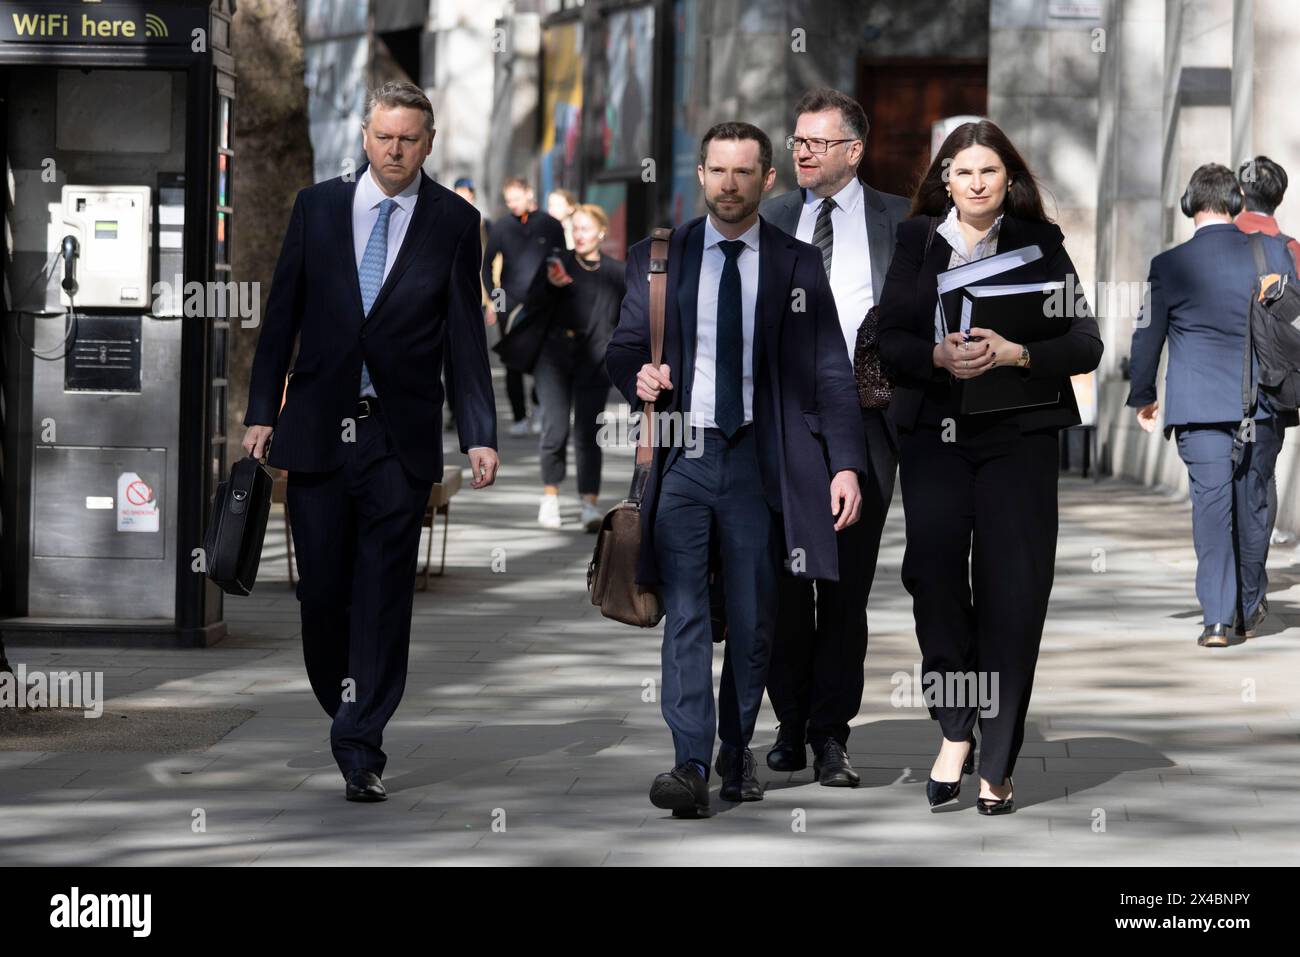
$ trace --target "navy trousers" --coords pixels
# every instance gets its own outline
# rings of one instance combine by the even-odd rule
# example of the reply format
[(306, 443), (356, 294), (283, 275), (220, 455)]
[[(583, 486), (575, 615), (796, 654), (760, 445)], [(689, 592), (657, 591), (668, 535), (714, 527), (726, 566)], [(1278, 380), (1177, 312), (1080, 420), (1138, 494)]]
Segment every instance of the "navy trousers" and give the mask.
[(380, 413), (357, 420), (355, 442), (349, 442), (345, 465), (328, 473), (289, 472), (287, 502), (300, 576), (296, 594), (300, 602), (304, 658), (311, 686), (322, 707), (333, 718), (330, 747), (342, 773), (364, 767), (382, 775), (387, 759), (381, 747), (384, 728), (400, 702), (406, 681), (414, 586), (422, 519), (433, 483), (414, 478), (402, 467)]
[(1234, 469), (1231, 460), (1232, 437), (1237, 423), (1176, 427), (1178, 451), (1188, 469), (1193, 517), (1193, 536), (1197, 560), (1196, 591), (1206, 624), (1232, 624), (1239, 614), (1242, 620), (1254, 613), (1267, 588), (1266, 562), (1271, 530), (1269, 492), (1284, 432), (1275, 418), (1256, 420), (1256, 440), (1245, 444), (1240, 464)]
[[(662, 713), (673, 735), (676, 766), (692, 759), (710, 765), (715, 738), (720, 730), (724, 746), (742, 750), (752, 738), (766, 680), (776, 613), (776, 581), (780, 560), (780, 524), (764, 497), (752, 426), (745, 426), (730, 442), (714, 429), (705, 430), (696, 458), (680, 452), (662, 479), (655, 525), (655, 545), (666, 615), (662, 655)], [(708, 580), (710, 530), (718, 536), (728, 630), (725, 652), (724, 692), (716, 710), (712, 674), (713, 647)]]

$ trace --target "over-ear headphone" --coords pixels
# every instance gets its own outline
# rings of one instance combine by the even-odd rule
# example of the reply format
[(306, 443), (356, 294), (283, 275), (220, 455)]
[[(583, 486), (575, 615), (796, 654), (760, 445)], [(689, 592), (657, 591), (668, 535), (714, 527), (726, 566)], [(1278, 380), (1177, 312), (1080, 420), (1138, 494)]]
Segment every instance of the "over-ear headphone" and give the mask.
[[(1244, 207), (1244, 196), (1239, 189), (1231, 193), (1227, 202), (1228, 214), (1234, 218), (1241, 213)], [(1192, 206), (1189, 195), (1190, 183), (1180, 198), (1180, 207), (1183, 214), (1189, 218), (1193, 218), (1196, 211)]]

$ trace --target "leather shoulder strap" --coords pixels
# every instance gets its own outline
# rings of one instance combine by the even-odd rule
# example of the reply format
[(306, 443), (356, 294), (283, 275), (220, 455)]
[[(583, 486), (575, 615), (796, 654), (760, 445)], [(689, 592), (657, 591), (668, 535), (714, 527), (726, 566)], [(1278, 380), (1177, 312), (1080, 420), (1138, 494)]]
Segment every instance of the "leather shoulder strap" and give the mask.
[(1267, 264), (1263, 246), (1263, 242), (1258, 233), (1249, 234), (1249, 243), (1251, 247), (1256, 267), (1257, 277), (1261, 277), (1267, 274), (1271, 271)]
[[(656, 366), (661, 365), (665, 332), (666, 289), (669, 247), (672, 229), (663, 227), (652, 230), (649, 265), (649, 319), (651, 346), (651, 362)], [(643, 408), (642, 429), (636, 455), (636, 464), (649, 466), (652, 457), (655, 414), (655, 402), (646, 402)]]

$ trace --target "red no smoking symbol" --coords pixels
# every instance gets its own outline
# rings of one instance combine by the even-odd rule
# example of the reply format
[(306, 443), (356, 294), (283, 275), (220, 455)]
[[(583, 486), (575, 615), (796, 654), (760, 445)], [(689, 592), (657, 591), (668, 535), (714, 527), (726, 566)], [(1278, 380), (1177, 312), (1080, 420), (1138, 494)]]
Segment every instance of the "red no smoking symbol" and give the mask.
[(137, 506), (142, 506), (148, 504), (152, 497), (151, 489), (143, 481), (137, 480), (130, 483), (125, 491), (126, 498), (130, 504)]

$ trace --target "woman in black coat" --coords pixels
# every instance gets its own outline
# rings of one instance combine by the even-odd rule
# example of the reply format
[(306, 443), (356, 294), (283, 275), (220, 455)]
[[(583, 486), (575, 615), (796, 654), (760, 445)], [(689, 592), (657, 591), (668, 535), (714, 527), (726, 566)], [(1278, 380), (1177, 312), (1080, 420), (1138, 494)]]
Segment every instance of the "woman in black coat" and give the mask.
[[(943, 739), (926, 788), (931, 807), (956, 798), (963, 773), (973, 773), (976, 723), (980, 729), (980, 812), (993, 815), (1015, 810), (1011, 777), (1021, 742), (1053, 576), (1057, 529), (1058, 432), (1080, 420), (1069, 376), (1095, 370), (1103, 350), (1096, 322), (1070, 282), (1057, 336), (1026, 344), (1008, 341), (988, 327), (938, 336), (936, 276), (955, 266), (1030, 245), (1040, 246), (1042, 258), (989, 280), (997, 285), (1062, 280), (1075, 272), (1058, 226), (1046, 220), (1036, 180), (1004, 133), (992, 123), (983, 121), (959, 126), (945, 141), (913, 198), (913, 217), (898, 226), (897, 243), (880, 302), (879, 355), (896, 383), (889, 414), (900, 432), (900, 473), (907, 537), (902, 579), (911, 596), (926, 682), (941, 681), (931, 715), (940, 722)], [(1009, 366), (1028, 379), (1051, 379), (1059, 385), (1057, 402), (1025, 408), (962, 415), (957, 384)]]
[(543, 265), (533, 287), (539, 290), (532, 307), (548, 313), (546, 336), (533, 371), (541, 407), (542, 431), (539, 446), (543, 491), (539, 507), (539, 523), (546, 528), (561, 528), (559, 486), (566, 474), (566, 451), (573, 414), (577, 488), (581, 501), (580, 524), (589, 532), (597, 532), (604, 516), (597, 506), (601, 480), (602, 454), (599, 443), (600, 421), (611, 388), (604, 362), (605, 350), (618, 320), (625, 287), (625, 263), (601, 253), (600, 247), (609, 225), (606, 213), (596, 204), (579, 204), (571, 215), (574, 249), (555, 252)]

